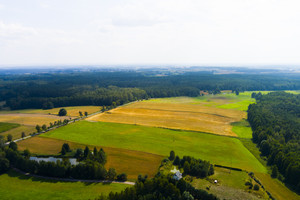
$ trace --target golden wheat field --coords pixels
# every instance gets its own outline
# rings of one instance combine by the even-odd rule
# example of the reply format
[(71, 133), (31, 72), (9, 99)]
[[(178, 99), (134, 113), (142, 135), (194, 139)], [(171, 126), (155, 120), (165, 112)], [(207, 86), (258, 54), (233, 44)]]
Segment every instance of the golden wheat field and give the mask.
[(230, 123), (238, 121), (246, 117), (245, 111), (224, 109), (212, 106), (214, 102), (209, 102), (210, 106), (207, 106), (208, 102), (194, 102), (192, 98), (185, 97), (184, 99), (180, 98), (173, 98), (172, 103), (160, 101), (141, 101), (129, 104), (94, 116), (88, 118), (89, 121), (97, 121), (121, 123), (142, 125), (147, 126), (160, 127), (205, 132), (229, 136), (237, 136), (232, 130)]
[(70, 117), (61, 117), (53, 115), (35, 114), (18, 114), (12, 113), (14, 114), (0, 114), (0, 122), (15, 123), (21, 124), (22, 125), (33, 126), (38, 125), (36, 124), (42, 125), (44, 124), (49, 125), (50, 122), (53, 122), (59, 120), (70, 119)]

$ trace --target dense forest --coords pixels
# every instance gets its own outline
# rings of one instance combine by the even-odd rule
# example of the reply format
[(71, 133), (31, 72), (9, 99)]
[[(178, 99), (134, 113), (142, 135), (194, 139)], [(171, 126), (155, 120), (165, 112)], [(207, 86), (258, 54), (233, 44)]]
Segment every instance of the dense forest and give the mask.
[(281, 75), (275, 74), (230, 74), (216, 75), (210, 72), (187, 72), (180, 74), (172, 74), (165, 76), (150, 75), (143, 72), (134, 71), (108, 72), (103, 71), (101, 72), (77, 72), (28, 74), (18, 74), (0, 75), (0, 101), (5, 101), (7, 105), (12, 109), (37, 108), (42, 108), (46, 109), (52, 106), (57, 107), (87, 105), (107, 106), (116, 105), (120, 105), (135, 100), (159, 97), (186, 96), (198, 96), (201, 90), (205, 90), (213, 93), (217, 93), (221, 90), (249, 91), (262, 90), (291, 90), (300, 89), (300, 77), (290, 74)]
[(277, 177), (294, 187), (300, 193), (300, 133), (299, 135), (300, 127), (300, 95), (296, 95), (283, 92), (273, 92), (265, 95), (253, 93), (252, 97), (256, 98), (257, 102), (258, 103), (249, 105), (248, 114), (248, 119), (253, 131), (253, 141), (258, 144), (262, 155), (267, 157), (268, 161), (268, 165), (272, 165), (272, 176)]

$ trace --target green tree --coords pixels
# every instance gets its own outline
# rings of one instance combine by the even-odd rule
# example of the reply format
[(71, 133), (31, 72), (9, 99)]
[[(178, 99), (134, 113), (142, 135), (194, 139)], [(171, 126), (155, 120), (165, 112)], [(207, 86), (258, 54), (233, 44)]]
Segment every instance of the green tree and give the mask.
[(31, 155), (30, 151), (27, 149), (25, 149), (23, 154), (26, 159), (29, 159)]
[(83, 157), (83, 150), (81, 149), (77, 149), (75, 154), (75, 158), (80, 159)]
[(194, 198), (188, 191), (184, 191), (182, 195), (182, 200), (194, 200)]
[(126, 173), (122, 173), (122, 174), (117, 175), (117, 180), (120, 181), (127, 181), (127, 174)]
[(61, 152), (62, 155), (65, 155), (67, 151), (66, 150), (63, 146)]
[(5, 140), (3, 135), (0, 135), (0, 149), (4, 147), (5, 143)]
[(117, 174), (115, 169), (113, 168), (109, 168), (107, 175), (108, 180), (109, 180), (113, 181), (115, 178)]
[(62, 150), (63, 148), (67, 151), (65, 152), (70, 152), (71, 151), (70, 147), (68, 143), (64, 143), (62, 146)]
[(66, 109), (63, 108), (59, 110), (58, 116), (66, 116), (67, 114), (67, 113)]
[(7, 172), (9, 170), (9, 166), (10, 164), (8, 159), (0, 157), (0, 174)]
[(183, 167), (184, 171), (185, 174), (189, 174), (190, 172), (190, 165), (186, 160)]
[(41, 127), (39, 125), (35, 125), (37, 126), (35, 127), (37, 131), (38, 134), (41, 130)]
[(172, 161), (175, 159), (175, 152), (173, 150), (171, 151), (170, 152), (169, 160)]
[(84, 113), (86, 117), (88, 116), (88, 112), (84, 111), (86, 112)]
[(12, 141), (13, 137), (11, 134), (8, 134), (7, 137), (7, 141), (10, 142)]
[(15, 151), (17, 151), (18, 147), (16, 143), (14, 142), (10, 142), (9, 144), (9, 148), (10, 148)]
[(22, 131), (21, 136), (23, 138), (26, 136), (24, 131), (23, 133)]
[(272, 173), (271, 174), (272, 178), (277, 178), (278, 176), (278, 169), (276, 165), (274, 165), (272, 169)]
[(259, 190), (259, 185), (257, 184), (254, 185), (254, 190), (258, 190), (257, 191)]
[(98, 152), (96, 147), (94, 147), (93, 154), (95, 158), (98, 156)]
[(87, 158), (90, 152), (90, 151), (88, 147), (89, 146), (86, 146), (84, 152), (84, 158)]
[(42, 126), (42, 130), (45, 131), (47, 130), (47, 127), (44, 123)]
[(179, 165), (180, 164), (180, 160), (179, 156), (176, 156), (176, 157), (173, 163), (175, 165)]
[(84, 116), (83, 115), (81, 111), (79, 111), (79, 112), (80, 117)]

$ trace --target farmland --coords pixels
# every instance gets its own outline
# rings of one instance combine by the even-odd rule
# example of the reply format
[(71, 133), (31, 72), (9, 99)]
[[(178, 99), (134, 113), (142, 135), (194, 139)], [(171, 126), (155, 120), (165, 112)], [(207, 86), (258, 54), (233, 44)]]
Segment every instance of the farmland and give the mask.
[[(231, 94), (227, 94), (227, 96), (219, 95), (207, 97), (191, 98), (181, 97), (177, 98), (155, 99), (153, 100), (136, 102), (128, 105), (117, 108), (111, 111), (99, 114), (88, 118), (88, 120), (93, 121), (113, 122), (118, 123), (134, 124), (157, 127), (161, 127), (175, 129), (197, 131), (229, 136), (237, 136), (232, 130), (231, 123), (239, 121), (246, 117), (246, 113), (241, 110), (232, 110), (217, 108), (222, 104), (238, 104), (243, 101), (247, 97), (242, 97), (242, 99), (237, 98)], [(251, 99), (248, 95), (248, 103)]]
[(63, 182), (51, 180), (47, 180), (39, 178), (29, 177), (25, 176), (13, 171), (10, 171), (6, 174), (0, 175), (0, 189), (1, 199), (16, 199), (14, 200), (33, 199), (47, 200), (50, 199), (87, 199), (94, 199), (102, 193), (107, 194), (111, 191), (117, 192), (125, 189), (129, 185), (119, 184), (86, 183), (78, 182)]
[[(36, 109), (28, 109), (20, 110), (4, 111), (0, 111), (0, 114), (39, 114), (43, 114), (47, 115), (49, 114), (53, 115), (57, 115), (59, 111), (62, 107), (58, 107), (60, 108), (46, 109), (48, 110)], [(85, 113), (83, 112), (88, 112), (88, 114), (90, 114), (96, 112), (100, 110), (100, 107), (98, 106), (75, 106), (71, 107), (64, 107), (67, 111), (67, 116), (76, 117), (80, 116), (79, 115), (79, 111), (81, 111), (83, 115)]]
[(0, 111), (0, 121), (2, 125), (0, 123), (0, 134), (4, 136), (11, 134), (14, 140), (21, 137), (21, 133), (23, 132), (28, 135), (36, 131), (35, 127), (37, 124), (41, 126), (41, 125), (45, 124), (48, 126), (50, 122), (53, 123), (54, 121), (68, 119), (72, 119), (75, 117), (79, 117), (79, 112), (80, 110), (84, 116), (84, 112), (87, 112), (89, 114), (99, 111), (101, 107), (95, 106), (79, 106), (75, 107), (66, 107), (67, 112), (67, 116), (62, 117), (56, 116), (61, 108), (55, 108), (46, 110), (38, 109), (12, 110), (14, 111)]
[(17, 127), (21, 125), (14, 123), (6, 123), (0, 122), (0, 133), (4, 132)]
[[(132, 180), (136, 179), (139, 174), (146, 174), (150, 177), (153, 177), (155, 175), (163, 157), (163, 156), (143, 152), (139, 151), (135, 151), (123, 149), (107, 147), (92, 145), (87, 145), (92, 149), (96, 146), (98, 149), (103, 148), (106, 153), (108, 157), (107, 162), (105, 166), (107, 169), (111, 167), (115, 168), (118, 173), (124, 172), (128, 174), (128, 179)], [(35, 154), (52, 155), (57, 155), (61, 150), (63, 143), (68, 143), (72, 149), (81, 148), (85, 148), (84, 144), (77, 143), (61, 140), (43, 137), (35, 137), (28, 140), (24, 140), (18, 143), (19, 150), (23, 150), (28, 149)]]
[(180, 155), (188, 155), (207, 160), (218, 164), (237, 167), (251, 171), (265, 172), (265, 168), (261, 164), (243, 145), (239, 139), (234, 138), (196, 132), (170, 130), (168, 129), (116, 123), (96, 122), (81, 121), (43, 134), (42, 137), (54, 138), (68, 141), (97, 146), (111, 147), (146, 152), (164, 156), (167, 156), (172, 149)]
[[(170, 150), (174, 150), (178, 156), (188, 155), (210, 161), (210, 163), (239, 168), (259, 174), (265, 187), (270, 188), (275, 184), (277, 191), (283, 191), (288, 196), (297, 198), (297, 196), (275, 180), (268, 178), (267, 169), (264, 161), (260, 158), (258, 148), (251, 142), (252, 132), (249, 124), (245, 119), (248, 105), (255, 102), (250, 98), (251, 92), (245, 92), (237, 96), (231, 93), (216, 95), (209, 95), (195, 98), (185, 97), (165, 98), (134, 102), (105, 112), (48, 132), (37, 137), (22, 141), (18, 144), (20, 150), (29, 149), (32, 153), (52, 155), (58, 154), (61, 149), (62, 144), (66, 142), (70, 144), (71, 148), (82, 148), (86, 145), (91, 148), (95, 147), (104, 149), (108, 156), (106, 168), (113, 167), (119, 172), (126, 172), (130, 180), (136, 179), (138, 174), (147, 174), (151, 177), (155, 175), (162, 159), (168, 155)], [(245, 179), (249, 176), (244, 172), (233, 172), (229, 174), (219, 169), (213, 177), (223, 181), (220, 187), (211, 186), (211, 192), (225, 198), (238, 195), (237, 199), (245, 195), (253, 199), (260, 197), (265, 197), (265, 193), (258, 191), (255, 196), (245, 193), (246, 189), (244, 185)], [(193, 184), (198, 187), (200, 185), (212, 185), (204, 179), (197, 179)], [(268, 189), (271, 193), (276, 195), (276, 191)], [(225, 190), (229, 196), (222, 196)], [(283, 198), (277, 194), (278, 200)]]

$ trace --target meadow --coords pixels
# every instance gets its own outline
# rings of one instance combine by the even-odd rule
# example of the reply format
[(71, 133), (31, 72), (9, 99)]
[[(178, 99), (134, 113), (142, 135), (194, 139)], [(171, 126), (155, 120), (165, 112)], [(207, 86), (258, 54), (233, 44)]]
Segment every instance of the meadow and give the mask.
[(239, 121), (246, 117), (246, 113), (241, 110), (231, 110), (220, 108), (217, 106), (227, 103), (229, 104), (240, 103), (245, 97), (241, 99), (237, 98), (230, 93), (226, 96), (217, 95), (206, 97), (190, 98), (186, 97), (168, 98), (150, 100), (135, 102), (88, 118), (87, 120), (94, 121), (110, 122), (130, 124), (135, 124), (147, 126), (159, 127), (183, 130), (190, 130), (228, 136), (237, 136), (235, 132), (232, 129), (231, 123)]
[(13, 123), (8, 123), (0, 122), (0, 133), (4, 132), (9, 130), (20, 126), (19, 124)]
[(111, 191), (115, 192), (120, 191), (125, 189), (129, 185), (112, 183), (111, 184), (95, 183), (69, 182), (64, 182), (52, 180), (48, 180), (39, 178), (25, 176), (11, 170), (8, 173), (0, 175), (0, 189), (1, 199), (13, 199), (15, 200), (32, 199), (46, 200), (51, 199), (66, 199), (73, 200), (94, 199), (102, 194), (107, 194)]
[(169, 151), (174, 150), (179, 156), (188, 155), (210, 161), (215, 164), (223, 165), (241, 168), (250, 171), (266, 172), (265, 168), (243, 145), (239, 139), (235, 138), (195, 132), (171, 130), (167, 129), (134, 125), (113, 123), (80, 121), (43, 134), (42, 137), (54, 138), (79, 143), (97, 146), (110, 147), (132, 150), (146, 152), (168, 157)]
[[(211, 192), (217, 196), (221, 199), (232, 199), (239, 200), (250, 199), (254, 200), (263, 199), (268, 199), (268, 196), (265, 191), (260, 188), (260, 191), (251, 190), (244, 184), (248, 181), (251, 181), (251, 179), (246, 172), (237, 171), (216, 167), (215, 168), (215, 174), (205, 179), (194, 178), (191, 183), (194, 187), (206, 190), (209, 188), (209, 192)], [(213, 180), (218, 180), (217, 185)], [(252, 180), (253, 184), (255, 182)]]
[[(99, 150), (101, 147), (106, 152), (107, 156), (107, 162), (105, 166), (108, 170), (110, 167), (115, 168), (118, 173), (123, 173), (124, 171), (127, 175), (129, 180), (135, 180), (139, 174), (146, 174), (150, 177), (154, 177), (161, 162), (163, 158), (163, 156), (158, 155), (139, 151), (135, 151), (123, 149), (108, 147), (99, 146), (93, 145), (87, 145), (91, 150), (95, 147)], [(35, 137), (30, 139), (22, 141), (18, 143), (18, 149), (22, 151), (26, 149), (29, 149), (31, 153), (41, 155), (59, 155), (61, 148), (64, 143), (68, 143), (70, 146), (70, 148), (74, 150), (78, 148), (84, 149), (86, 145), (78, 143), (67, 141), (50, 138), (42, 137)]]

